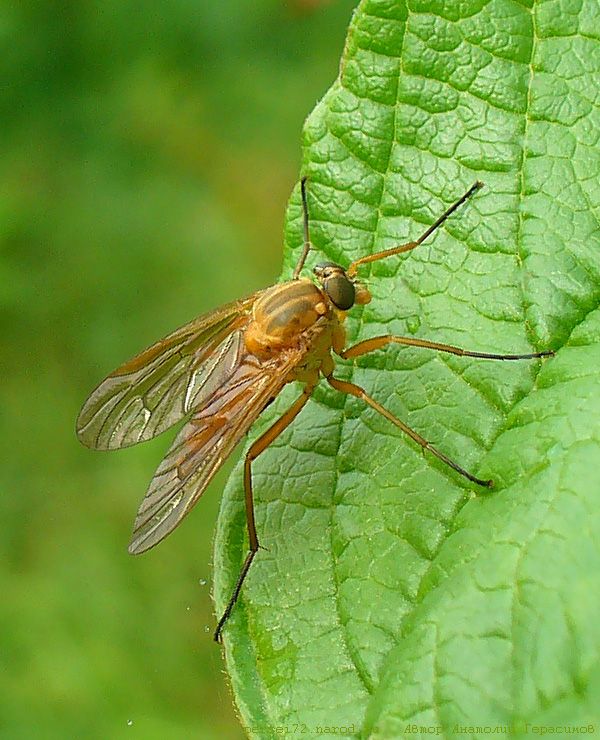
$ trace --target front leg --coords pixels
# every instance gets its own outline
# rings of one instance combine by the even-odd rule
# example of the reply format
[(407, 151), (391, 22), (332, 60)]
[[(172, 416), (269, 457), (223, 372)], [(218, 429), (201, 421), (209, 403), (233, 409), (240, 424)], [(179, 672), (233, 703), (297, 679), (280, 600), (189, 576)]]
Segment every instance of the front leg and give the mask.
[(430, 349), (462, 356), (499, 360), (515, 360), (532, 359), (553, 356), (555, 352), (548, 350), (536, 353), (522, 354), (502, 354), (486, 353), (466, 350), (462, 348), (415, 338), (391, 335), (384, 335), (362, 341), (338, 353), (344, 360), (358, 357), (381, 348), (391, 343)]

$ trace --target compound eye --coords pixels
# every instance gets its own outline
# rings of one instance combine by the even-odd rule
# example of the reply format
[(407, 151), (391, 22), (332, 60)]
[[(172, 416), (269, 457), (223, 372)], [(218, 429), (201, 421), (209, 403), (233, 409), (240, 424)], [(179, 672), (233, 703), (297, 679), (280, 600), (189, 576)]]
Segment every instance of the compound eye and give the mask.
[(348, 310), (355, 304), (355, 288), (352, 282), (343, 274), (338, 273), (326, 280), (324, 287), (329, 298), (336, 307), (342, 310)]

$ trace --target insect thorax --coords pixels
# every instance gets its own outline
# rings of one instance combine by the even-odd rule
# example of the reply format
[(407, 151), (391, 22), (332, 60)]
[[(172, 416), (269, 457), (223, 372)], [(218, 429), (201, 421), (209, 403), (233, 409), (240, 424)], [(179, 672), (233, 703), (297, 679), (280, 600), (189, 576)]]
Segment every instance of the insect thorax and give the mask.
[(255, 304), (253, 308), (253, 319), (246, 331), (244, 338), (248, 350), (259, 357), (268, 357), (278, 350), (297, 346), (304, 332), (312, 326), (322, 317), (332, 313), (331, 305), (322, 290), (309, 280), (303, 279), (279, 284), (267, 290)]

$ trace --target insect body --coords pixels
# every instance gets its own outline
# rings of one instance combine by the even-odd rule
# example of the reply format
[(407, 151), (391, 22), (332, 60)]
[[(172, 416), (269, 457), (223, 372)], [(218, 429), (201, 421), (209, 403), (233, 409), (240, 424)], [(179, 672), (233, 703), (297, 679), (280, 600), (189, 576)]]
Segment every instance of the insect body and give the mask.
[(243, 468), (249, 549), (231, 597), (214, 633), (218, 641), (260, 544), (255, 526), (251, 464), (284, 430), (305, 406), (321, 376), (334, 388), (362, 399), (421, 446), (467, 479), (485, 487), (493, 482), (477, 478), (445, 455), (353, 383), (335, 378), (332, 351), (347, 360), (395, 343), (466, 356), (505, 360), (529, 359), (552, 355), (551, 351), (520, 355), (480, 353), (417, 338), (388, 335), (368, 339), (346, 349), (343, 325), (347, 310), (370, 301), (370, 292), (355, 278), (360, 265), (415, 249), (482, 185), (478, 181), (415, 241), (360, 258), (346, 268), (328, 261), (314, 267), (316, 282), (299, 276), (311, 248), (305, 178), (301, 184), (304, 219), (304, 246), (291, 280), (258, 292), (248, 298), (228, 304), (185, 325), (114, 371), (95, 389), (85, 403), (76, 422), (80, 441), (95, 449), (118, 449), (155, 437), (182, 419), (187, 420), (155, 473), (137, 514), (129, 550), (133, 554), (144, 552), (167, 536), (195, 504), (220, 466), (260, 414), (288, 382), (299, 381), (305, 385), (302, 393), (277, 421), (249, 447)]

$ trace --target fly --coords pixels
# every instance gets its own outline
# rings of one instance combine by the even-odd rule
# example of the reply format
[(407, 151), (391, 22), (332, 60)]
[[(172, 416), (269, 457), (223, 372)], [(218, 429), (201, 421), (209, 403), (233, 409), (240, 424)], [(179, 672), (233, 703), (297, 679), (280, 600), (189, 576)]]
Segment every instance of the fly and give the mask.
[(244, 486), (249, 549), (229, 601), (213, 636), (218, 642), (260, 545), (255, 524), (251, 463), (282, 433), (302, 410), (322, 376), (337, 391), (360, 398), (431, 454), (475, 484), (489, 488), (493, 481), (480, 479), (455, 462), (372, 398), (361, 386), (335, 377), (333, 353), (344, 359), (353, 359), (392, 344), (418, 347), (456, 355), (496, 360), (534, 359), (553, 355), (552, 351), (523, 354), (484, 353), (412, 337), (385, 335), (367, 339), (347, 348), (344, 323), (348, 310), (372, 300), (368, 289), (356, 277), (362, 265), (411, 251), (423, 243), (448, 217), (483, 186), (478, 180), (415, 241), (359, 258), (346, 268), (333, 262), (322, 262), (313, 269), (313, 279), (300, 276), (311, 248), (305, 177), (301, 182), (304, 244), (291, 280), (260, 291), (201, 316), (157, 342), (112, 372), (90, 395), (79, 414), (76, 427), (80, 442), (91, 448), (105, 450), (123, 448), (151, 439), (185, 418), (186, 422), (161, 462), (139, 507), (128, 552), (138, 555), (156, 545), (172, 531), (196, 503), (219, 468), (260, 415), (287, 383), (298, 381), (305, 385), (301, 394), (282, 416), (250, 446), (244, 461)]

